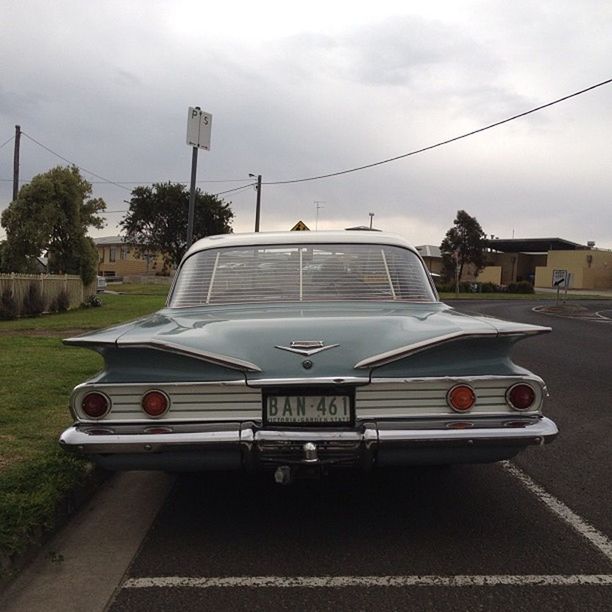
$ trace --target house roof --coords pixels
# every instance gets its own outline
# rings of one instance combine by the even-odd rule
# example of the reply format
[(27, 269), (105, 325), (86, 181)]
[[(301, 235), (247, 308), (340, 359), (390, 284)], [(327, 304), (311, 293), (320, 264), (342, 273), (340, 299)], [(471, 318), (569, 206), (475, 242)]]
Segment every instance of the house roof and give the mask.
[(416, 246), (416, 248), (422, 257), (440, 258), (442, 257), (441, 252), (439, 246), (431, 245), (419, 245), (421, 246)]
[(123, 236), (106, 236), (104, 237), (98, 237), (93, 239), (95, 245), (121, 245), (125, 244)]
[(516, 253), (518, 252), (541, 253), (545, 253), (552, 250), (576, 250), (589, 249), (588, 246), (566, 240), (557, 237), (555, 238), (537, 238), (505, 239), (498, 238), (492, 239), (488, 239), (485, 241), (488, 247), (496, 251)]

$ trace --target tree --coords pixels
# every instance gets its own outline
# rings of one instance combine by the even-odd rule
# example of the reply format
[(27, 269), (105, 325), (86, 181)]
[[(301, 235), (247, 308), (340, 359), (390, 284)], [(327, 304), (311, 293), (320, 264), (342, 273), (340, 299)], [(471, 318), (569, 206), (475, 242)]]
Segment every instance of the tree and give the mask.
[[(134, 189), (129, 204), (129, 211), (120, 223), (125, 232), (125, 242), (134, 246), (141, 255), (153, 252), (160, 252), (166, 265), (173, 266), (178, 265), (187, 248), (186, 240), (189, 202), (189, 192), (185, 186), (179, 183), (155, 183), (152, 187), (140, 186)], [(227, 203), (213, 195), (204, 193), (197, 189), (195, 200), (194, 229), (194, 239), (216, 234), (230, 233), (233, 214), (230, 208), (231, 202)]]
[(485, 239), (485, 234), (476, 218), (471, 216), (465, 210), (459, 210), (451, 228), (447, 232), (440, 246), (442, 257), (443, 265), (447, 278), (454, 277), (457, 264), (459, 268), (458, 279), (462, 276), (464, 265), (469, 264), (473, 265), (477, 273), (486, 266)]
[(7, 245), (7, 240), (2, 240), (4, 241), (0, 241), (0, 273), (10, 273), (9, 256)]
[(58, 166), (33, 178), (31, 182), (20, 189), (18, 196), (2, 214), (1, 223), (6, 230), (7, 238), (2, 253), (2, 267), (11, 271), (28, 273), (36, 271), (36, 260), (47, 251), (49, 272), (61, 274), (79, 274), (85, 283), (89, 283), (95, 278), (97, 270), (97, 256), (93, 241), (86, 236), (89, 227), (100, 228), (104, 227), (104, 220), (98, 213), (107, 207), (101, 198), (92, 198), (92, 185), (82, 178), (78, 168)]

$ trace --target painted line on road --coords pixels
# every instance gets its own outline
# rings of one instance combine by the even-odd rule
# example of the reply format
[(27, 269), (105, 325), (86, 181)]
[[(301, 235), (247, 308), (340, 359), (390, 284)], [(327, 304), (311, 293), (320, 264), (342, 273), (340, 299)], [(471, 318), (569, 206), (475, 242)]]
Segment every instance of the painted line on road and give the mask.
[(361, 587), (446, 587), (535, 586), (612, 586), (612, 575), (469, 575), (439, 576), (435, 575), (413, 576), (300, 576), (293, 577), (272, 576), (186, 577), (175, 576), (132, 578), (123, 583), (123, 588), (137, 589), (146, 588), (332, 588)]
[(589, 523), (574, 512), (561, 501), (546, 491), (517, 466), (508, 461), (501, 462), (504, 469), (517, 479), (547, 507), (551, 511), (586, 539), (605, 556), (612, 562), (612, 540), (602, 533)]
[(595, 312), (595, 316), (599, 318), (602, 321), (608, 322), (612, 322), (612, 318), (609, 317), (600, 313), (605, 312), (611, 312), (610, 310), (606, 309), (607, 310), (599, 311)]

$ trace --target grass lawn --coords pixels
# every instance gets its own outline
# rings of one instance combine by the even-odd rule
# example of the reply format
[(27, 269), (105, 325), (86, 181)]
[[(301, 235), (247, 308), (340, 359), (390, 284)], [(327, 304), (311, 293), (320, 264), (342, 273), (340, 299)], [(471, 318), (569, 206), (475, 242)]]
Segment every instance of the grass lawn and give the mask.
[(139, 317), (163, 307), (165, 299), (165, 292), (152, 295), (139, 295), (134, 291), (121, 295), (102, 295), (103, 306), (13, 321), (0, 321), (0, 554), (11, 554), (24, 549), (34, 534), (42, 528), (51, 528), (56, 520), (56, 509), (65, 494), (73, 489), (83, 478), (89, 465), (59, 450), (57, 441), (59, 434), (72, 421), (68, 409), (68, 398), (73, 387), (95, 373), (103, 364), (102, 358), (93, 351), (62, 345), (61, 338), (80, 330), (96, 329)]
[(108, 283), (107, 288), (108, 291), (123, 293), (146, 295), (160, 295), (167, 296), (170, 286), (170, 280), (166, 283), (116, 283), (112, 282)]

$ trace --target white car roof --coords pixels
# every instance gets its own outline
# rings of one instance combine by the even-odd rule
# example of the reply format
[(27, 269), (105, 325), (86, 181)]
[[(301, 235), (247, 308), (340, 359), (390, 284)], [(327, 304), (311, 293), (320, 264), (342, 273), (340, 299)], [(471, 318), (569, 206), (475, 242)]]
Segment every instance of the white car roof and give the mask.
[(319, 244), (334, 243), (381, 244), (397, 246), (410, 249), (418, 255), (418, 251), (402, 237), (396, 234), (376, 231), (338, 230), (331, 231), (295, 231), (221, 234), (204, 238), (194, 243), (186, 253), (185, 257), (199, 251), (212, 248), (284, 244)]

